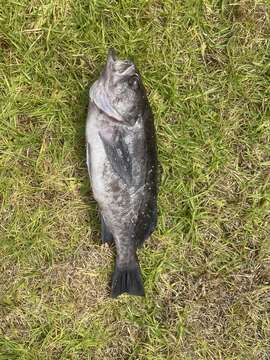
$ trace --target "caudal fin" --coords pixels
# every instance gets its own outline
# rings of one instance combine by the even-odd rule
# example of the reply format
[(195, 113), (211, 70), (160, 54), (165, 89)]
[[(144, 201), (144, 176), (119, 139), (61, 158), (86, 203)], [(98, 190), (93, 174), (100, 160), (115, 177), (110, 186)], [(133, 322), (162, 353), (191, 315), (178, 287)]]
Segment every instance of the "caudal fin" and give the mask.
[(118, 266), (116, 262), (116, 267), (112, 279), (112, 284), (111, 297), (115, 298), (123, 293), (127, 293), (131, 295), (141, 296), (145, 296), (143, 284), (139, 266), (137, 263), (133, 263), (130, 265), (123, 267)]

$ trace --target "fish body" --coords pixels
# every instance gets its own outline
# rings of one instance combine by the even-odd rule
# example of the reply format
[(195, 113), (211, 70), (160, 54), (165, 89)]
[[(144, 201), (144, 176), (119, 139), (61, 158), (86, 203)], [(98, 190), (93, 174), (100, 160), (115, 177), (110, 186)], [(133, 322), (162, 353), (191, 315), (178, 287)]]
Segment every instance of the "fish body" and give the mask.
[(90, 88), (90, 97), (86, 127), (87, 155), (87, 164), (94, 197), (98, 204), (101, 218), (102, 241), (110, 243), (115, 242), (117, 252), (115, 269), (112, 279), (112, 297), (116, 297), (125, 292), (135, 295), (145, 295), (136, 251), (151, 234), (157, 224), (157, 155), (155, 131), (152, 113), (140, 75), (134, 64), (127, 60), (117, 60), (113, 50), (110, 50), (105, 68), (100, 77)]

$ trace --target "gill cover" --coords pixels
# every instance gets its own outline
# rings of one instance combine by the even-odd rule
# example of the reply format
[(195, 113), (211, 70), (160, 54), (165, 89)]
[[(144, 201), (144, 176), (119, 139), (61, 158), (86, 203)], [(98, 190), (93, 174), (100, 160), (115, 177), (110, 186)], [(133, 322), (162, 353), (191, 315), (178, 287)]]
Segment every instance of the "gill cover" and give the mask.
[(109, 77), (111, 72), (114, 71), (113, 68), (114, 62), (117, 61), (115, 51), (112, 47), (108, 52), (107, 61), (102, 76), (94, 83), (90, 89), (90, 93), (89, 93), (91, 100), (95, 103), (97, 107), (109, 116), (120, 122), (124, 121), (123, 117), (115, 110), (111, 103), (107, 92), (106, 91), (106, 81)]

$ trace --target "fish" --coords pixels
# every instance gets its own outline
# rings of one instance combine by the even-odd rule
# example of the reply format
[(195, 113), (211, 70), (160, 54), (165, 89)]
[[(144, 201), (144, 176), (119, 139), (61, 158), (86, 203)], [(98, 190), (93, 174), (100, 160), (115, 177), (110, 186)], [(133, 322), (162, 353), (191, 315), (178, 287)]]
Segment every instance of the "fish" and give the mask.
[(131, 60), (122, 60), (117, 58), (115, 49), (109, 48), (106, 64), (100, 76), (89, 89), (89, 101), (86, 124), (86, 161), (93, 194), (99, 208), (101, 227), (101, 237), (102, 243), (115, 244), (116, 252), (116, 260), (111, 282), (111, 297), (115, 298), (124, 293), (140, 296), (145, 296), (144, 286), (138, 258), (137, 251), (152, 234), (157, 224), (157, 203), (158, 189), (157, 180), (158, 164), (156, 135), (153, 115), (139, 71)]

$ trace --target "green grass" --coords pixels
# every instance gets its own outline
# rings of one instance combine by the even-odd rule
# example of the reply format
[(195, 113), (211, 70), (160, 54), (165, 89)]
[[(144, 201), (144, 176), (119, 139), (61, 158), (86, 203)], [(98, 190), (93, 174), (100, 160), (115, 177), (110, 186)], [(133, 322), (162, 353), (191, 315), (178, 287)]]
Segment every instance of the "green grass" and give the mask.
[[(270, 6), (267, 1), (153, 0), (94, 1), (86, 0), (0, 0), (0, 198), (1, 202), (0, 237), (0, 360), (91, 359), (168, 360), (225, 359), (269, 359), (270, 349), (270, 16)], [(159, 221), (157, 230), (139, 253), (147, 295), (145, 299), (123, 296), (116, 300), (109, 299), (107, 284), (113, 264), (113, 251), (101, 245), (96, 205), (92, 197), (85, 164), (84, 131), (89, 86), (99, 75), (109, 46), (114, 46), (122, 58), (129, 56), (134, 59), (143, 76), (155, 116), (162, 173), (159, 197)]]

